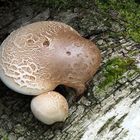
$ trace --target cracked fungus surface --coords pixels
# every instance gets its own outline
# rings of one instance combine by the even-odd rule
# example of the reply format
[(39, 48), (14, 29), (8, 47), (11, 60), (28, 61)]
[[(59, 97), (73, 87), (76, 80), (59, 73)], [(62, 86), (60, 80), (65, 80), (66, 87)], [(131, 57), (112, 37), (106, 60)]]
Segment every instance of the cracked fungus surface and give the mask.
[(94, 74), (99, 66), (100, 58), (99, 50), (95, 46), (93, 43), (81, 37), (74, 29), (69, 26), (62, 23), (56, 22), (48, 22), (37, 22), (20, 28), (11, 33), (5, 40), (2, 44), (0, 50), (0, 60), (1, 68), (0, 73), (2, 81), (8, 85), (11, 88), (19, 93), (36, 95), (46, 91), (50, 91), (54, 89), (57, 85), (62, 84), (72, 87), (76, 84), (79, 87), (84, 85), (87, 80)]

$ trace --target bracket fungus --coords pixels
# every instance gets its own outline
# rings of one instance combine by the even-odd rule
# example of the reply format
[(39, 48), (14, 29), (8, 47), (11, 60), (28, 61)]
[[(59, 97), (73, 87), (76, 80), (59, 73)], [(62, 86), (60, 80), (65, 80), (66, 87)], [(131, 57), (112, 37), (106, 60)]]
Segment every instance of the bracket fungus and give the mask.
[[(58, 93), (52, 91), (59, 85), (64, 85), (76, 89), (78, 96), (84, 92), (86, 82), (90, 80), (97, 70), (100, 64), (101, 58), (100, 52), (94, 43), (80, 36), (80, 34), (71, 27), (65, 24), (60, 22), (50, 21), (40, 21), (42, 22), (37, 22), (21, 27), (13, 32), (5, 39), (1, 45), (0, 50), (0, 77), (3, 82), (10, 88), (17, 92), (28, 95), (36, 95), (31, 104), (31, 107), (34, 114), (38, 119), (47, 124), (51, 124), (57, 121), (64, 121), (67, 115), (67, 103)], [(65, 113), (57, 118), (53, 118), (53, 113), (49, 113), (51, 114), (45, 118), (45, 113), (49, 115), (47, 108), (47, 106), (53, 106), (62, 105), (62, 104), (66, 105), (66, 108), (61, 110), (59, 113)], [(54, 102), (51, 102), (52, 97), (49, 98), (50, 94), (55, 94)], [(34, 109), (38, 107), (43, 103), (44, 111), (41, 107), (39, 111)], [(42, 112), (40, 111), (43, 110), (44, 114), (37, 114)], [(58, 96), (57, 104), (55, 100)], [(52, 110), (57, 113), (56, 109)], [(46, 98), (46, 104), (44, 102)], [(46, 110), (44, 109), (46, 105)]]

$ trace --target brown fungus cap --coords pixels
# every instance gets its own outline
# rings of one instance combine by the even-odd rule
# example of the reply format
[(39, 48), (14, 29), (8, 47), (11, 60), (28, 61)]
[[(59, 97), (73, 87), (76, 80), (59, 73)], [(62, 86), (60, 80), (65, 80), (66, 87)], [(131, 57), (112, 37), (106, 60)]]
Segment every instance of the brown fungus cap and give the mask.
[(24, 26), (14, 31), (5, 39), (0, 47), (0, 77), (3, 82), (12, 89), (20, 93), (30, 95), (37, 95), (45, 92), (54, 90), (56, 86), (62, 84), (71, 87), (75, 88), (79, 93), (83, 92), (85, 88), (85, 84), (94, 74), (97, 70), (100, 64), (101, 57), (100, 56), (100, 52), (94, 43), (80, 36), (80, 34), (72, 28), (64, 23), (51, 21), (41, 21)]

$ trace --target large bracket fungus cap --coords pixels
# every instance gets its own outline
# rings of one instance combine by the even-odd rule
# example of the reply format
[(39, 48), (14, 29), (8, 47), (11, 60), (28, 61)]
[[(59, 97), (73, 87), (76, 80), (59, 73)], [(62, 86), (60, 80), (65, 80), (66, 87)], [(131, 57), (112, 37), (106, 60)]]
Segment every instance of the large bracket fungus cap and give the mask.
[(100, 64), (100, 52), (94, 43), (80, 36), (80, 34), (72, 28), (64, 23), (51, 21), (41, 21), (24, 26), (12, 32), (3, 42), (0, 48), (0, 77), (3, 82), (12, 89), (20, 93), (30, 95), (38, 95), (45, 92), (54, 90), (56, 86), (62, 84), (76, 89), (79, 93), (83, 92), (85, 88), (85, 84), (94, 74), (97, 70)]

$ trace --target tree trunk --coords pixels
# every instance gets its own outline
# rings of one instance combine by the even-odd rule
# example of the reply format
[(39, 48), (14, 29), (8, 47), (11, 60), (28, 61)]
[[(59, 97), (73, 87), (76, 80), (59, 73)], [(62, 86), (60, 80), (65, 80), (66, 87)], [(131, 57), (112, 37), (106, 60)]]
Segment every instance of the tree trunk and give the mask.
[[(124, 28), (124, 22), (119, 18), (112, 17), (108, 26), (106, 23), (105, 16), (97, 7), (94, 2), (88, 5), (89, 9), (86, 7), (78, 7), (66, 9), (57, 9), (57, 10), (49, 5), (40, 4), (39, 1), (32, 2), (32, 0), (23, 2), (13, 1), (14, 2), (2, 0), (4, 1), (0, 1), (0, 41), (2, 42), (10, 32), (25, 24), (42, 20), (56, 20), (64, 22), (76, 29), (85, 37), (95, 42), (100, 49), (102, 54), (102, 63), (100, 69), (93, 78), (85, 94), (78, 102), (70, 103), (69, 116), (67, 120), (63, 123), (58, 123), (48, 126), (35, 119), (30, 110), (30, 102), (32, 97), (19, 94), (11, 90), (0, 81), (0, 138), (3, 140), (71, 140), (119, 140), (121, 139), (126, 140), (140, 140), (140, 78), (139, 67), (140, 63), (139, 52), (140, 45), (131, 39), (125, 38), (117, 32), (121, 32)], [(115, 37), (110, 35), (112, 32), (116, 33)], [(72, 95), (70, 89), (68, 95)], [(66, 98), (70, 101), (70, 96)]]

